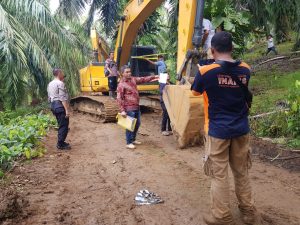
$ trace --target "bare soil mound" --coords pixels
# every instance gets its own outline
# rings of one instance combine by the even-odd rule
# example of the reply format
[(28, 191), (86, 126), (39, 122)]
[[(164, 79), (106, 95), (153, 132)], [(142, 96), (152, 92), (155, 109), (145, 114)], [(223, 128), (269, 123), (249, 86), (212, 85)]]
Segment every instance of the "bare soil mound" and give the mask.
[(291, 150), (277, 144), (272, 143), (268, 141), (265, 141), (261, 139), (256, 137), (252, 137), (251, 143), (252, 150), (252, 154), (253, 154), (257, 156), (262, 160), (265, 162), (271, 163), (271, 164), (290, 170), (288, 171), (300, 172), (300, 152), (294, 152)]

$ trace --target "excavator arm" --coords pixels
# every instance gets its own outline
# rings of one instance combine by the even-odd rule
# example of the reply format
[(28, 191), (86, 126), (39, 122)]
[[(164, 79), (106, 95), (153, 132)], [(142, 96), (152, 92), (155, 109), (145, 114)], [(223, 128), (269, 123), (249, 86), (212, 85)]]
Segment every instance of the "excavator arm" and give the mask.
[[(179, 8), (178, 43), (177, 66), (177, 72), (182, 74), (192, 49), (199, 49), (201, 41), (204, 0), (179, 0)], [(165, 0), (131, 0), (125, 8), (119, 27), (115, 50), (115, 55), (117, 58), (117, 63), (121, 66), (128, 63), (133, 43), (136, 38), (139, 29), (145, 21)]]
[(186, 84), (184, 85), (167, 85), (163, 94), (163, 99), (169, 115), (174, 133), (180, 147), (183, 148), (190, 145), (201, 143), (203, 139), (204, 119), (204, 101), (202, 96), (194, 96), (190, 89), (190, 84), (198, 71), (197, 64), (201, 55), (199, 51), (202, 39), (202, 29), (204, 5), (204, 0), (180, 0), (179, 10), (178, 43), (177, 68), (177, 79), (180, 84)]
[(117, 64), (120, 66), (127, 64), (129, 60), (131, 49), (133, 43), (136, 38), (138, 31), (141, 26), (145, 21), (165, 0), (131, 0), (126, 7), (124, 11), (124, 15), (122, 16), (121, 21), (119, 25), (119, 29), (116, 44), (115, 51), (115, 55), (117, 58)]
[(91, 30), (91, 34), (90, 34), (92, 46), (94, 58), (96, 62), (103, 62), (108, 58), (109, 54), (109, 48), (105, 40), (100, 36), (98, 34), (95, 28), (94, 28), (92, 29)]
[(178, 41), (177, 64), (177, 70), (178, 80), (180, 80), (182, 76), (188, 62), (191, 57), (197, 53), (201, 44), (202, 38), (202, 26), (204, 6), (204, 0), (179, 0), (179, 7), (178, 30)]

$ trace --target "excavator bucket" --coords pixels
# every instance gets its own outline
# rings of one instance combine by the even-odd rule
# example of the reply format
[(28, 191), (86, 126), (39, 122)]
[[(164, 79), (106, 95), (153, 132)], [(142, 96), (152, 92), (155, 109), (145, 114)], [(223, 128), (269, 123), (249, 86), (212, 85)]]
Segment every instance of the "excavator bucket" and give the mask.
[(163, 95), (163, 99), (169, 115), (173, 132), (178, 142), (180, 148), (184, 148), (191, 145), (203, 144), (204, 124), (204, 119), (203, 96), (193, 96), (190, 90), (190, 85), (166, 85)]

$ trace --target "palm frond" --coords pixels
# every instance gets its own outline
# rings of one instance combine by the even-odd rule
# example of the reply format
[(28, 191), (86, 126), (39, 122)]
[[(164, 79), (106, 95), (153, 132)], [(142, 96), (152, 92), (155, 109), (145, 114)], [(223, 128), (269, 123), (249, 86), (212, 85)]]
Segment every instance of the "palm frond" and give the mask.
[(4, 91), (6, 100), (10, 102), (14, 106), (21, 101), (26, 82), (33, 82), (37, 85), (41, 95), (45, 95), (45, 85), (51, 77), (51, 70), (53, 66), (60, 67), (72, 75), (68, 79), (70, 80), (72, 92), (76, 92), (78, 84), (77, 72), (79, 67), (84, 64), (85, 59), (84, 50), (84, 42), (70, 30), (65, 29), (51, 14), (47, 6), (42, 1), (34, 0), (26, 0), (22, 1), (14, 0), (2, 0), (0, 3), (0, 61), (4, 62), (0, 67), (0, 72), (6, 87)]
[(18, 60), (14, 62), (18, 68), (20, 68), (22, 64), (26, 64), (26, 56), (24, 52), (26, 47), (26, 45), (24, 41), (24, 37), (18, 31), (17, 21), (0, 5), (0, 60), (9, 63), (13, 62), (13, 60)]
[(170, 7), (168, 13), (168, 18), (170, 29), (170, 34), (171, 34), (170, 38), (171, 42), (176, 43), (177, 43), (177, 32), (178, 24), (179, 6), (179, 1), (177, 0), (171, 0), (169, 1)]
[(100, 19), (105, 26), (105, 31), (106, 35), (110, 36), (114, 30), (117, 22), (119, 19), (118, 10), (119, 12), (119, 0), (105, 0), (107, 1), (102, 1), (102, 2), (100, 10)]
[(84, 11), (88, 2), (87, 0), (60, 0), (59, 2), (59, 6), (56, 12), (56, 14), (63, 18), (65, 18), (71, 20), (79, 19), (82, 14)]
[(84, 24), (84, 25), (86, 32), (87, 33), (89, 34), (91, 28), (94, 22), (95, 16), (95, 15), (97, 11), (100, 7), (101, 6), (101, 2), (96, 0), (92, 0), (91, 4), (90, 5), (90, 10), (89, 10), (87, 18)]

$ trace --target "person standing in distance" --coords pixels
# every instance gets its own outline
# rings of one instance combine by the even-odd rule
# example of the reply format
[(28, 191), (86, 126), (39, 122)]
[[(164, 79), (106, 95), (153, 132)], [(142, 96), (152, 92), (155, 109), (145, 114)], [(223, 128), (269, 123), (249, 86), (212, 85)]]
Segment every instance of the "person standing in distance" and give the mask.
[(203, 49), (203, 51), (206, 55), (206, 57), (200, 59), (199, 64), (200, 66), (212, 64), (214, 61), (213, 56), (211, 50), (211, 40), (215, 33), (215, 30), (210, 20), (203, 18), (202, 29), (203, 36), (202, 39), (201, 45)]
[(160, 75), (162, 73), (166, 73), (167, 71), (167, 66), (164, 60), (164, 56), (163, 55), (159, 55), (158, 58), (157, 62), (154, 62), (146, 58), (145, 59), (145, 60), (154, 65), (157, 66), (158, 71), (158, 75)]
[(213, 59), (213, 57), (211, 51), (211, 43), (212, 37), (213, 37), (215, 33), (215, 29), (212, 24), (211, 21), (205, 18), (203, 20), (203, 36), (202, 41), (203, 51), (207, 53), (207, 59), (209, 60)]
[(118, 79), (118, 71), (117, 64), (114, 60), (114, 53), (112, 50), (109, 54), (109, 58), (105, 61), (105, 67), (104, 72), (105, 70), (105, 74), (108, 78), (109, 94), (109, 95), (111, 98), (115, 98), (116, 94), (117, 85)]
[(276, 54), (274, 55), (278, 55), (278, 51), (277, 53), (274, 43), (273, 37), (270, 33), (270, 35), (268, 35), (267, 40), (267, 48), (268, 46), (266, 54), (267, 55), (272, 51)]
[(53, 70), (53, 74), (55, 78), (48, 84), (47, 93), (48, 91), (48, 99), (51, 104), (51, 110), (52, 112), (55, 116), (57, 120), (59, 128), (58, 130), (58, 134), (57, 149), (62, 150), (66, 150), (71, 149), (71, 147), (69, 143), (65, 142), (69, 129), (69, 118), (70, 114), (69, 105), (69, 98), (67, 90), (64, 83), (64, 79), (65, 77), (63, 71), (57, 68)]
[(130, 149), (135, 149), (135, 145), (139, 145), (142, 143), (136, 140), (136, 136), (141, 122), (141, 116), (139, 104), (139, 93), (137, 88), (137, 84), (139, 84), (157, 81), (160, 78), (157, 76), (135, 77), (131, 77), (131, 70), (129, 66), (125, 65), (121, 67), (121, 79), (117, 89), (117, 100), (121, 113), (123, 117), (129, 116), (137, 119), (135, 130), (132, 132), (126, 129), (126, 143), (127, 143), (126, 147)]
[[(170, 119), (165, 105), (163, 99), (163, 91), (168, 82), (168, 81), (165, 83), (159, 83), (160, 99), (161, 106), (162, 110), (162, 117), (161, 132), (163, 136), (169, 136), (171, 133), (172, 135), (172, 129), (170, 123)], [(157, 66), (158, 71), (158, 75), (160, 75), (164, 73), (167, 73), (167, 66), (164, 60), (164, 56), (163, 55), (159, 55), (158, 57), (158, 61), (156, 62), (146, 59), (145, 60), (152, 64)]]
[(211, 40), (213, 58), (217, 61), (210, 65), (199, 67), (199, 71), (195, 78), (192, 88), (192, 92), (195, 96), (203, 94), (204, 100), (205, 123), (204, 128), (206, 134), (205, 139), (204, 171), (206, 175), (211, 177), (211, 214), (203, 216), (205, 223), (209, 225), (235, 225), (229, 206), (230, 198), (228, 170), (228, 164), (231, 168), (235, 182), (235, 190), (238, 200), (243, 222), (249, 225), (257, 225), (255, 209), (253, 200), (248, 171), (251, 166), (251, 162), (249, 148), (249, 124), (248, 120), (249, 104), (246, 97), (245, 90), (247, 88), (250, 78), (250, 68), (246, 63), (232, 59), (233, 46), (231, 33), (221, 31), (215, 34)]
[(163, 93), (166, 86), (170, 84), (170, 78), (169, 73), (167, 79), (166, 83), (159, 83), (160, 101), (161, 106), (162, 110), (162, 117), (161, 128), (161, 132), (163, 136), (168, 136), (173, 134), (171, 126), (171, 123), (169, 115), (163, 99)]

